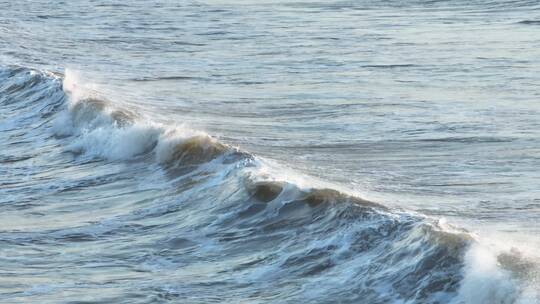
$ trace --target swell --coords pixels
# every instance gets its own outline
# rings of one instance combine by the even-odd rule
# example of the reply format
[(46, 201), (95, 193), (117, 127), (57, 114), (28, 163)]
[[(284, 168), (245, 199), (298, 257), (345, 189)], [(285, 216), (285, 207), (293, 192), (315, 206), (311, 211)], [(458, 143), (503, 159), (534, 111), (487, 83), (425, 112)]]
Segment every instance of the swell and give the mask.
[[(207, 231), (204, 237), (214, 239), (228, 255), (259, 256), (254, 260), (237, 262), (229, 275), (239, 281), (260, 282), (281, 277), (290, 282), (301, 282), (302, 288), (310, 291), (290, 298), (298, 301), (344, 298), (375, 303), (406, 301), (429, 303), (444, 302), (467, 303), (472, 302), (511, 303), (519, 299), (520, 280), (530, 280), (532, 264), (518, 252), (506, 252), (495, 256), (478, 249), (478, 242), (468, 232), (449, 226), (438, 220), (395, 210), (341, 191), (331, 185), (308, 182), (306, 186), (294, 181), (294, 174), (278, 174), (284, 170), (274, 168), (263, 159), (240, 149), (219, 141), (205, 133), (180, 126), (170, 126), (157, 123), (138, 112), (117, 107), (115, 103), (86, 88), (70, 70), (62, 75), (17, 68), (1, 70), (0, 102), (3, 120), (0, 126), (6, 129), (19, 129), (27, 140), (52, 137), (77, 158), (118, 162), (155, 163), (166, 173), (176, 191), (169, 203), (118, 216), (110, 226), (99, 223), (67, 230), (47, 230), (39, 234), (17, 234), (17, 239), (3, 238), (7, 242), (23, 242), (48, 239), (47, 242), (87, 242), (100, 239), (94, 225), (105, 235), (136, 233), (145, 227), (125, 224), (154, 218), (181, 217), (189, 216), (198, 220), (190, 229), (194, 231)], [(175, 250), (193, 250), (203, 245), (197, 237), (172, 240), (168, 243)], [(2, 155), (2, 163), (13, 164), (26, 161), (33, 156)], [(81, 182), (61, 192), (83, 189), (94, 182)], [(490, 261), (487, 269), (477, 269), (486, 259)], [(15, 143), (14, 136), (5, 141), (10, 145)], [(185, 200), (182, 209), (177, 204), (177, 200)]]

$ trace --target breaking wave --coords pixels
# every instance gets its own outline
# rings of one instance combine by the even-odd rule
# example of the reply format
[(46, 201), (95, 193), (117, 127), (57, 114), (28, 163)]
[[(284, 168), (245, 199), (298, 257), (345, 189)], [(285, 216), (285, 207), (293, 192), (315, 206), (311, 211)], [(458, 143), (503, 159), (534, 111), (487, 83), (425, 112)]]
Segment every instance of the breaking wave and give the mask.
[[(97, 170), (105, 170), (112, 163), (125, 165), (124, 173), (89, 181), (81, 177), (47, 189), (57, 196), (74, 190), (95, 191), (92, 187), (116, 183), (137, 189), (144, 185), (128, 181), (136, 174), (149, 184), (163, 174), (167, 182), (157, 186), (160, 192), (142, 201), (135, 197), (121, 203), (124, 211), (114, 210), (90, 223), (74, 223), (59, 228), (47, 227), (11, 234), (2, 232), (6, 243), (44, 242), (52, 245), (67, 242), (97, 243), (103, 238), (132, 240), (131, 250), (146, 251), (148, 246), (161, 248), (158, 254), (132, 259), (133, 267), (150, 274), (172, 268), (207, 267), (209, 272), (206, 281), (197, 275), (192, 282), (148, 287), (148, 277), (133, 284), (142, 290), (180, 298), (197, 291), (203, 301), (223, 297), (233, 301), (330, 302), (335, 298), (346, 303), (538, 303), (538, 263), (515, 248), (495, 250), (469, 232), (449, 225), (441, 220), (387, 207), (361, 198), (328, 183), (320, 183), (285, 169), (253, 154), (220, 141), (205, 133), (181, 125), (169, 126), (151, 120), (139, 111), (122, 108), (81, 83), (74, 72), (67, 70), (64, 75), (16, 67), (0, 69), (0, 128), (6, 149), (0, 156), (0, 164), (7, 165), (39, 160), (44, 157), (63, 159), (61, 163), (82, 176), (85, 163), (104, 162)], [(57, 287), (25, 290), (24, 296), (66, 288)], [(20, 180), (2, 180), (5, 196), (9, 185)], [(33, 149), (24, 142), (38, 142), (39, 146)], [(25, 200), (21, 191), (18, 200)], [(164, 241), (160, 235), (171, 236)]]

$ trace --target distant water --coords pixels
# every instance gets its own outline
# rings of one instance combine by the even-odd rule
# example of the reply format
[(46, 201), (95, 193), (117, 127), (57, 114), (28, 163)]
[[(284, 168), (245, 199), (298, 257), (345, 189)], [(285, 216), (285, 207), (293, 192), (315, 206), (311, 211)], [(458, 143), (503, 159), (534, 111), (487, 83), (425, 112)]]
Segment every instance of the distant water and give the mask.
[(62, 2), (0, 1), (0, 303), (487, 303), (491, 304), (540, 303), (540, 3), (536, 1), (422, 1), (217, 1), (68, 1)]

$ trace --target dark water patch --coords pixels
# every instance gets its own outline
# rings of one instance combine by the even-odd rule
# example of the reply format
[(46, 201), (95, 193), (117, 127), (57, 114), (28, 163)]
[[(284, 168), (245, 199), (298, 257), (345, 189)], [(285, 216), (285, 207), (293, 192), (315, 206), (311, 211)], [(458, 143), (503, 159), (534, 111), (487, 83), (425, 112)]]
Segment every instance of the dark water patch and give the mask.
[(57, 241), (64, 242), (89, 242), (97, 240), (96, 236), (92, 235), (93, 234), (81, 233), (70, 233), (72, 234), (67, 234), (57, 239)]
[(418, 65), (412, 64), (383, 64), (379, 65), (363, 65), (360, 67), (367, 68), (386, 69), (390, 69), (407, 68), (418, 67)]
[(26, 155), (16, 156), (4, 155), (0, 155), (0, 163), (6, 164), (10, 163), (14, 163), (24, 161), (30, 159), (34, 157), (34, 155)]
[(358, 206), (369, 208), (376, 208), (382, 210), (387, 210), (385, 206), (356, 197), (333, 189), (325, 188), (316, 188), (305, 190), (299, 189), (295, 186), (282, 181), (251, 181), (248, 179), (246, 183), (246, 189), (256, 200), (267, 203), (276, 199), (282, 192), (286, 188), (294, 188), (298, 192), (297, 199), (306, 203), (310, 206), (315, 207), (324, 203), (336, 203), (343, 202), (352, 203)]
[(251, 154), (223, 143), (207, 135), (198, 135), (187, 138), (181, 140), (176, 144), (169, 148), (168, 156), (160, 163), (170, 177), (176, 177), (184, 175), (197, 169), (200, 165), (214, 161), (218, 162), (225, 165), (244, 162), (246, 166), (253, 157)]
[(532, 25), (540, 25), (540, 20), (524, 20), (516, 23), (519, 23), (517, 24)]
[(237, 81), (239, 82), (234, 82), (241, 85), (245, 85), (247, 86), (252, 85), (256, 85), (267, 84), (267, 82), (261, 81)]
[(164, 81), (177, 81), (194, 80), (198, 80), (202, 81), (203, 80), (207, 80), (206, 78), (194, 76), (160, 76), (158, 77), (144, 77), (134, 78), (130, 79), (133, 81), (142, 82)]
[(165, 247), (169, 249), (184, 249), (197, 246), (199, 244), (198, 243), (189, 239), (180, 237), (175, 237), (168, 240), (164, 243), (164, 247)]
[(498, 143), (513, 142), (514, 140), (513, 138), (503, 137), (489, 137), (485, 136), (481, 137), (478, 136), (474, 137), (455, 137), (433, 138), (421, 139), (418, 141), (429, 142), (447, 142), (452, 143), (450, 142), (463, 143)]
[(218, 30), (214, 31), (209, 31), (201, 33), (197, 33), (194, 35), (203, 36), (223, 36), (231, 34), (233, 34), (232, 32), (226, 31), (221, 31)]
[(193, 137), (183, 140), (172, 148), (172, 153), (168, 161), (174, 165), (196, 165), (207, 162), (221, 155), (230, 149), (223, 144), (214, 140), (211, 137), (202, 135)]
[(282, 191), (286, 183), (280, 182), (276, 182), (260, 181), (262, 182), (248, 183), (247, 185), (247, 189), (253, 196), (256, 199), (263, 202), (269, 202), (273, 200), (278, 197), (278, 196)]
[(183, 41), (173, 41), (175, 42), (171, 42), (176, 45), (191, 46), (205, 46), (208, 44), (202, 43), (189, 42)]
[(372, 202), (353, 196), (344, 193), (333, 189), (325, 188), (320, 189), (312, 189), (308, 191), (304, 192), (302, 199), (306, 201), (310, 206), (317, 206), (323, 203), (336, 203), (345, 202), (349, 203), (366, 208), (375, 208), (381, 210), (388, 210), (385, 206)]
[(533, 281), (535, 276), (540, 270), (540, 266), (535, 263), (529, 259), (525, 258), (522, 252), (515, 248), (512, 248), (510, 251), (504, 252), (498, 255), (497, 259), (504, 269), (506, 269), (519, 278), (524, 281)]

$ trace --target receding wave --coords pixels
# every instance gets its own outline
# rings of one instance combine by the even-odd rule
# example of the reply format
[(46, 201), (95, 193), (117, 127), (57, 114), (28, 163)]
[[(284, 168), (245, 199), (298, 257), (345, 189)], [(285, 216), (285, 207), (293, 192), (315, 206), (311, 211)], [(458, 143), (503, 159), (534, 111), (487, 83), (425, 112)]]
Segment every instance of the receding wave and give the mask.
[[(516, 249), (498, 252), (488, 251), (470, 232), (446, 225), (444, 221), (390, 208), (364, 199), (331, 185), (312, 182), (297, 183), (297, 173), (285, 173), (262, 158), (220, 141), (205, 133), (182, 126), (171, 126), (152, 121), (143, 113), (118, 107), (115, 103), (84, 87), (70, 70), (61, 75), (21, 68), (0, 69), (1, 130), (6, 130), (2, 137), (11, 150), (1, 153), (0, 164), (14, 165), (37, 160), (33, 153), (10, 154), (20, 151), (21, 142), (40, 142), (34, 152), (52, 159), (67, 153), (72, 157), (56, 161), (64, 172), (71, 172), (76, 177), (40, 189), (61, 198), (74, 192), (120, 184), (116, 189), (134, 188), (124, 194), (128, 199), (117, 201), (124, 209), (106, 205), (110, 213), (81, 225), (76, 218), (66, 218), (62, 223), (46, 222), (38, 233), (21, 226), (15, 235), (5, 233), (2, 242), (9, 244), (97, 243), (103, 238), (135, 238), (141, 241), (141, 247), (129, 249), (145, 251), (148, 246), (158, 246), (159, 255), (139, 256), (134, 262), (139, 273), (165, 271), (171, 263), (185, 267), (207, 261), (212, 269), (213, 277), (168, 288), (168, 295), (184, 294), (191, 290), (203, 290), (226, 283), (228, 290), (247, 290), (249, 301), (277, 300), (281, 302), (331, 302), (337, 298), (353, 303), (513, 303), (535, 298), (528, 283), (534, 280), (539, 265)], [(121, 164), (119, 171), (98, 179), (83, 170), (94, 162), (104, 164), (98, 170), (110, 170), (111, 164)], [(142, 192), (143, 184), (132, 185), (134, 176), (153, 186)], [(11, 187), (19, 186), (20, 179), (14, 177), (4, 182)], [(161, 240), (162, 233), (174, 233), (177, 237)], [(155, 245), (144, 244), (144, 240), (160, 238)], [(26, 187), (42, 187), (38, 184), (22, 184)], [(154, 183), (163, 175), (166, 179), (159, 184)], [(227, 261), (227, 266), (219, 263), (220, 259)]]

